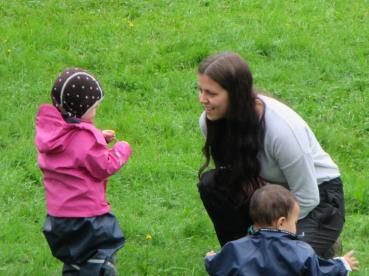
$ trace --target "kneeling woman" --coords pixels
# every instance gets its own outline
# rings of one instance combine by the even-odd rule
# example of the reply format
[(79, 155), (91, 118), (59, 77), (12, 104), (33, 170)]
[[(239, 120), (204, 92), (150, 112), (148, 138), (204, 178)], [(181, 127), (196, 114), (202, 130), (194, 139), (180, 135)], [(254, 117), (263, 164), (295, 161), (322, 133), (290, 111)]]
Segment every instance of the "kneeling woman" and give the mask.
[[(300, 211), (297, 232), (304, 235), (302, 239), (310, 244), (321, 257), (331, 258), (334, 254), (333, 246), (341, 233), (344, 223), (344, 201), (342, 184), (338, 167), (321, 147), (314, 134), (304, 120), (289, 107), (273, 98), (254, 92), (252, 75), (246, 63), (239, 55), (232, 53), (221, 53), (208, 58), (201, 63), (198, 69), (199, 99), (205, 110), (200, 117), (200, 125), (206, 140), (203, 150), (206, 160), (199, 173), (200, 180), (199, 190), (202, 201), (213, 223), (219, 241), (222, 246), (227, 242), (245, 236), (248, 228), (252, 223), (248, 215), (248, 205), (250, 197), (256, 189), (268, 183), (279, 184), (289, 189), (296, 197), (300, 206)], [(214, 161), (215, 169), (205, 171), (211, 161)]]

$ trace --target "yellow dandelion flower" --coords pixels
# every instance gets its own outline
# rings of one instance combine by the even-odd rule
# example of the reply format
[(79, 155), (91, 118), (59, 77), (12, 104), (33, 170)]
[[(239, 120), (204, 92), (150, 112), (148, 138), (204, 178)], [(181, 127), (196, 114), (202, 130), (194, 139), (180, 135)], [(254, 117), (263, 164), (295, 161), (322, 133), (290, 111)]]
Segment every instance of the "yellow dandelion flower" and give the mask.
[(149, 234), (146, 235), (146, 240), (152, 240), (152, 236)]
[(128, 21), (129, 28), (130, 26), (131, 28), (135, 26), (134, 25), (132, 21)]

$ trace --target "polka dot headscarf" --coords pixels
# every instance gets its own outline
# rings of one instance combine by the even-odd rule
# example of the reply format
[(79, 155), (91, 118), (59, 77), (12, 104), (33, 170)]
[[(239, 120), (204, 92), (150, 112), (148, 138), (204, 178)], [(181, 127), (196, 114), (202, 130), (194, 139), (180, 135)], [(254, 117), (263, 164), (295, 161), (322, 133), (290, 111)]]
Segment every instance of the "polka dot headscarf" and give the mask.
[(98, 105), (102, 100), (104, 96), (103, 90), (97, 80), (90, 74), (82, 69), (74, 68), (72, 69), (67, 69), (62, 72), (56, 80), (53, 86), (51, 94), (53, 104), (61, 113), (65, 119), (72, 118), (80, 118), (90, 110)]

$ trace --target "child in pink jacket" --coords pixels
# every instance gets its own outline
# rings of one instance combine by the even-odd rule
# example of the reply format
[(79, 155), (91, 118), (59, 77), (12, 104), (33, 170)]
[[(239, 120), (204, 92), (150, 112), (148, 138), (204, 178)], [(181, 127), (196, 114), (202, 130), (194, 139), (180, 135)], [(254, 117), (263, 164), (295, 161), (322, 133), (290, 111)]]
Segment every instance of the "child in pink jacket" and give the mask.
[(36, 119), (36, 144), (38, 152), (38, 164), (42, 171), (46, 193), (47, 215), (43, 231), (54, 256), (63, 262), (63, 275), (115, 275), (114, 255), (124, 244), (125, 239), (116, 219), (110, 211), (110, 206), (106, 198), (106, 191), (107, 179), (121, 168), (128, 160), (131, 154), (131, 148), (127, 142), (119, 141), (110, 150), (106, 144), (115, 139), (114, 131), (102, 131), (96, 128), (93, 123), (97, 107), (103, 99), (104, 93), (98, 81), (91, 74), (81, 69), (75, 68), (64, 70), (54, 83), (51, 91), (52, 105), (44, 104), (40, 106)]

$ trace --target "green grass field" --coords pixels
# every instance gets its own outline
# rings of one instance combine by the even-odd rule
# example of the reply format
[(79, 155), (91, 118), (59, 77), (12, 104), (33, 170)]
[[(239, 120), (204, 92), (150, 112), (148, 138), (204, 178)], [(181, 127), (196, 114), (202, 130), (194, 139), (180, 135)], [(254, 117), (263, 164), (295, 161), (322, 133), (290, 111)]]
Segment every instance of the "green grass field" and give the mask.
[[(369, 275), (369, 205), (368, 201), (369, 157), (369, 4), (367, 0), (349, 1), (219, 1), (205, 0), (171, 1), (167, 0), (137, 1), (94, 1), (90, 0), (70, 1), (10, 1), (0, 0), (0, 211), (0, 275), (60, 275), (61, 264), (52, 257), (41, 231), (45, 215), (44, 193), (34, 145), (34, 117), (39, 105), (49, 101), (49, 92), (55, 77), (64, 67), (75, 66), (85, 68), (94, 73), (101, 82), (107, 95), (98, 112), (95, 124), (100, 128), (117, 130), (118, 138), (128, 140), (134, 149), (129, 165), (110, 179), (108, 197), (127, 238), (126, 246), (118, 253), (118, 268), (121, 275), (205, 275), (203, 256), (210, 249), (218, 250), (218, 245), (212, 225), (203, 208), (197, 192), (197, 171), (203, 160), (201, 153), (203, 139), (198, 126), (198, 117), (201, 111), (197, 95), (196, 67), (201, 60), (210, 54), (226, 50), (238, 52), (248, 61), (253, 72), (256, 86), (286, 102), (305, 118), (315, 132), (322, 145), (340, 167), (345, 186), (347, 218), (342, 238), (345, 252), (353, 247), (361, 264), (361, 271), (354, 275)], [(152, 236), (152, 240), (145, 239), (148, 234)]]

